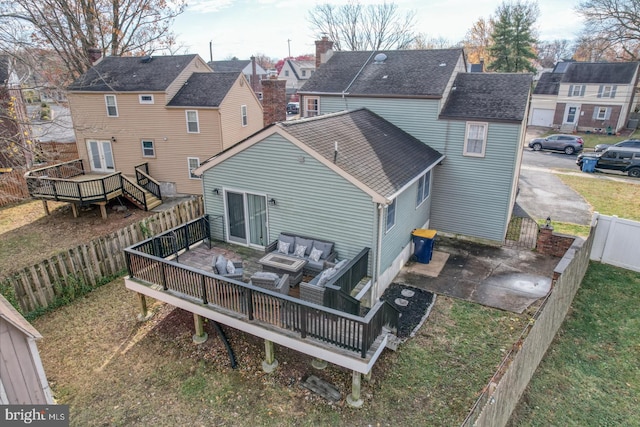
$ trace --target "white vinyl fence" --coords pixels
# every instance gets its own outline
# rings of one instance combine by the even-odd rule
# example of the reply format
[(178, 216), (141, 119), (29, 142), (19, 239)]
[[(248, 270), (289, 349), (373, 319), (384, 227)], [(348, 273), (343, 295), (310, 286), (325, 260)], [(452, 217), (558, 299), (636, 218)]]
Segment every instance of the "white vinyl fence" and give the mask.
[(612, 216), (602, 215), (596, 212), (593, 217), (592, 224), (597, 222), (595, 233), (595, 237), (589, 259), (635, 271), (640, 272), (640, 222), (633, 221)]

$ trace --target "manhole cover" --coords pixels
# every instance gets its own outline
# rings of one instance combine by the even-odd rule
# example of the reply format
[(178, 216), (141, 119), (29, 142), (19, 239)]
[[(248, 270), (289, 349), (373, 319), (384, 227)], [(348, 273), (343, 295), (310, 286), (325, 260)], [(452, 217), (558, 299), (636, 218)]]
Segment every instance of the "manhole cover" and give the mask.
[(410, 298), (414, 296), (415, 294), (416, 293), (412, 290), (408, 289), (404, 289), (401, 291), (401, 295), (406, 298)]
[(401, 306), (407, 306), (409, 302), (406, 300), (402, 298), (396, 298), (394, 302), (396, 305)]

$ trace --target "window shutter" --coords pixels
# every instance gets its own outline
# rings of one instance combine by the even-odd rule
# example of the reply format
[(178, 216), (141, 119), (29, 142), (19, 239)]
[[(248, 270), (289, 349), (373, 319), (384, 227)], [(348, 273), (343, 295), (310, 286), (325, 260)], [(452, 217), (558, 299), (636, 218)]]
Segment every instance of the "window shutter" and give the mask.
[(597, 120), (598, 116), (599, 109), (600, 108), (596, 107), (593, 112), (592, 118), (593, 120)]
[(606, 120), (610, 119), (612, 110), (611, 108), (607, 108), (605, 114), (605, 120)]
[(611, 93), (610, 97), (613, 98), (615, 98), (617, 86), (613, 85), (615, 86), (612, 86)]
[(586, 85), (582, 85), (581, 88), (580, 92), (580, 96), (584, 96)]
[(573, 85), (570, 85), (569, 87), (568, 96), (571, 97), (573, 92)]
[(602, 97), (603, 87), (604, 86), (600, 85), (599, 88), (598, 92), (597, 97), (600, 98)]

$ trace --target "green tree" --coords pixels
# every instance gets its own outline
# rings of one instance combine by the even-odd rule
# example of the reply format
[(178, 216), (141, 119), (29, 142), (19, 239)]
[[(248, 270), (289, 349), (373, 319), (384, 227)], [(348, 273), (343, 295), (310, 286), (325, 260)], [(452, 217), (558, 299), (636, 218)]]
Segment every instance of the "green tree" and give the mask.
[(491, 35), (491, 44), (488, 50), (491, 61), (488, 67), (490, 71), (505, 72), (512, 72), (535, 71), (532, 61), (537, 57), (534, 49), (536, 42), (533, 28), (539, 15), (539, 9), (537, 3), (518, 1), (514, 2), (504, 2), (497, 8), (493, 31)]

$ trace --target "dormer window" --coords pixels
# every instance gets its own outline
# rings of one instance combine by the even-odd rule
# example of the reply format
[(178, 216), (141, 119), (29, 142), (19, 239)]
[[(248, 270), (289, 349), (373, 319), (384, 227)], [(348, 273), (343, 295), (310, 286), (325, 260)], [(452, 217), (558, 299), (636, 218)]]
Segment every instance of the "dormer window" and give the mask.
[(154, 100), (153, 95), (149, 94), (143, 94), (139, 95), (139, 103), (142, 104), (154, 104)]

